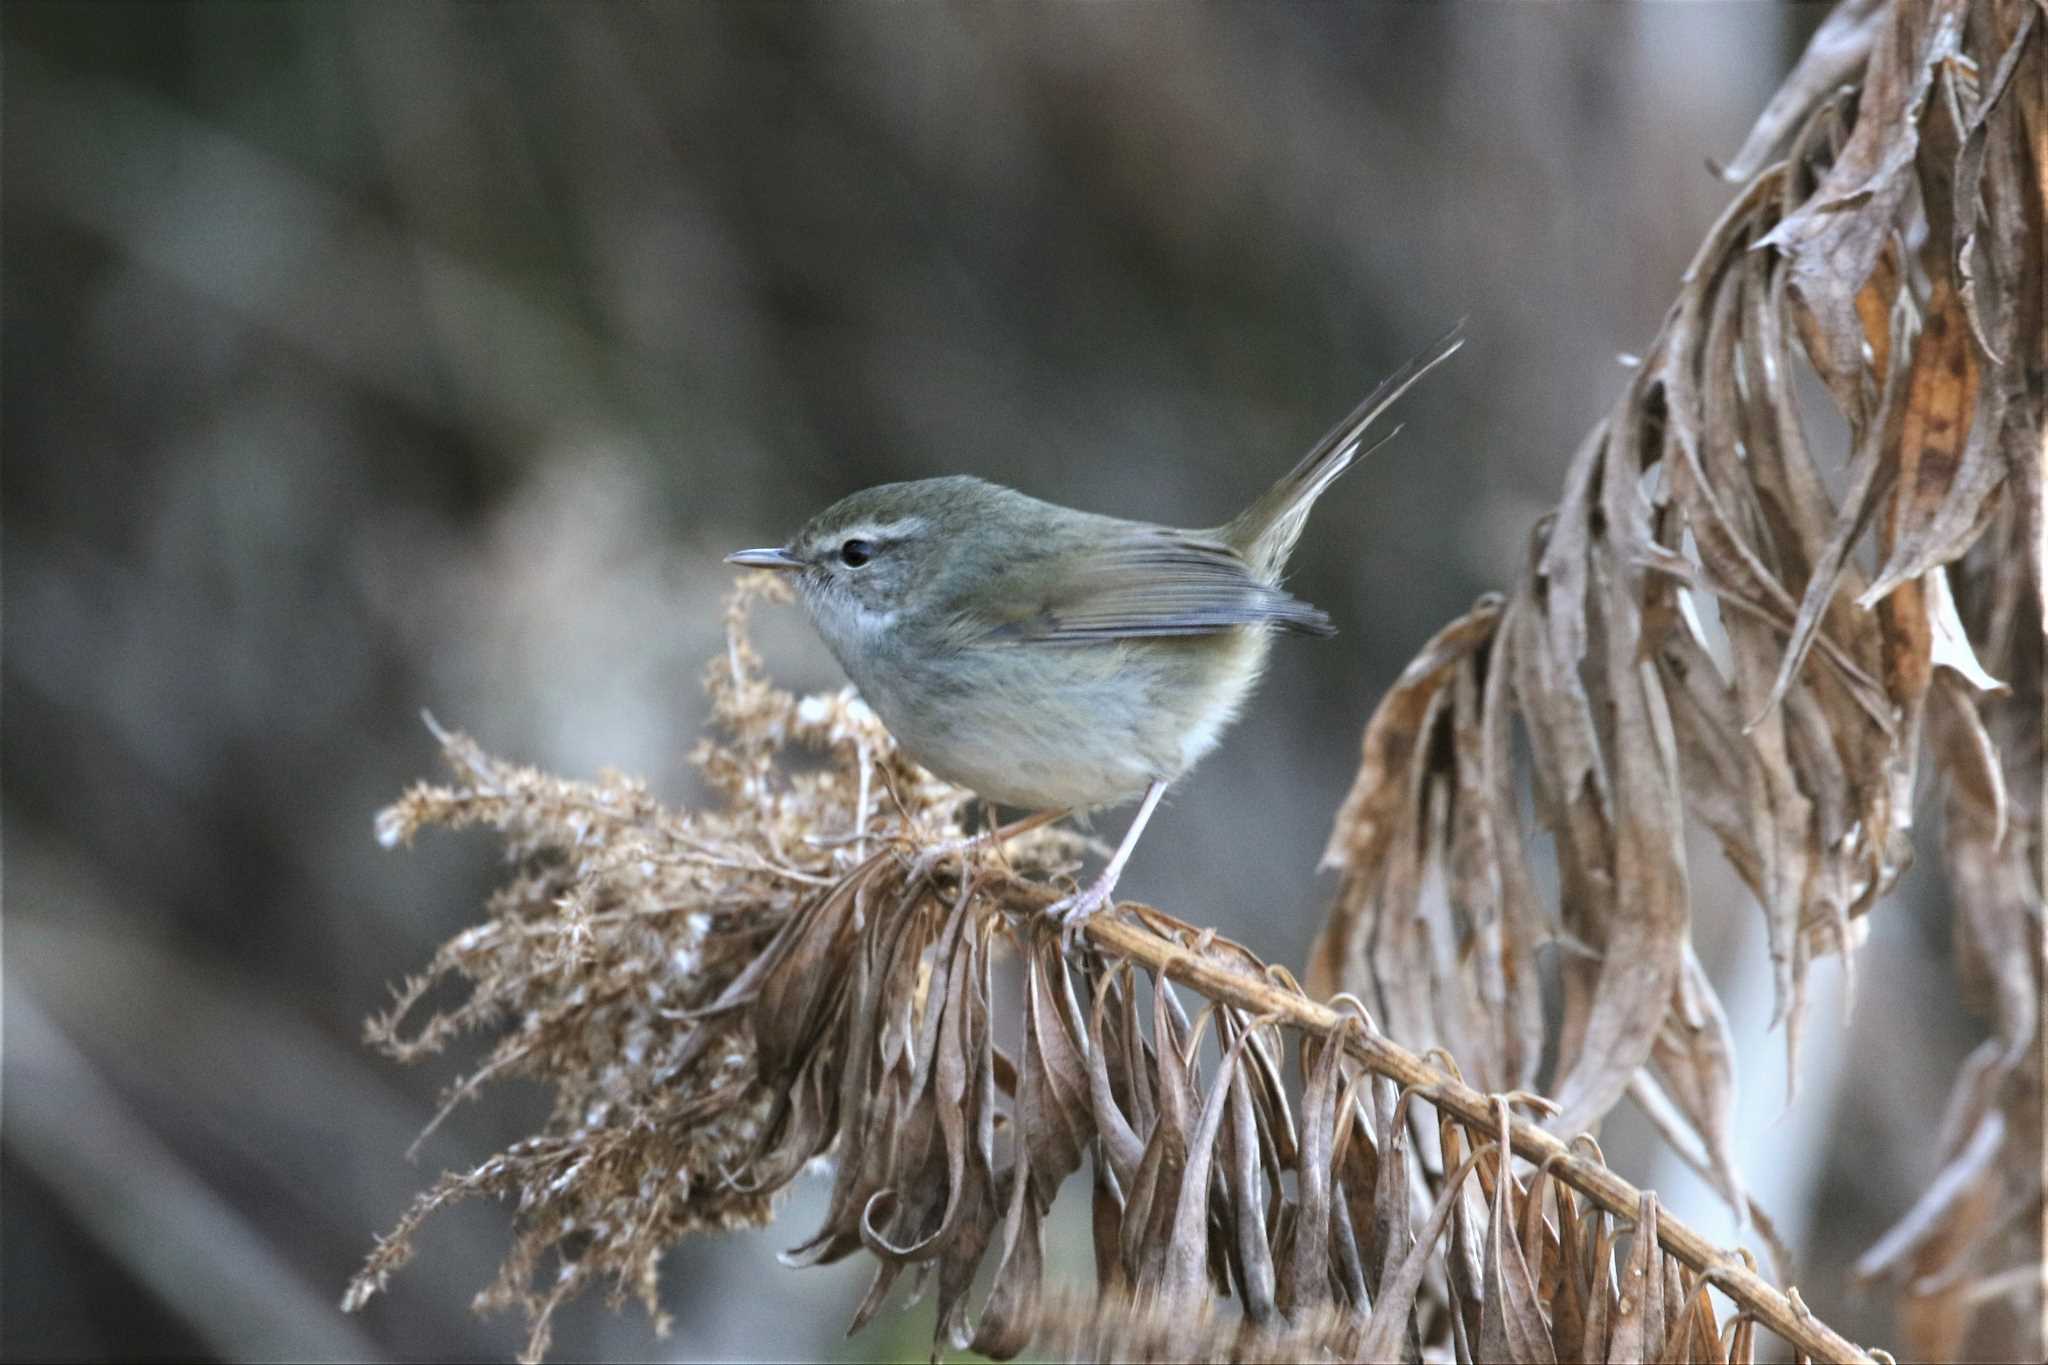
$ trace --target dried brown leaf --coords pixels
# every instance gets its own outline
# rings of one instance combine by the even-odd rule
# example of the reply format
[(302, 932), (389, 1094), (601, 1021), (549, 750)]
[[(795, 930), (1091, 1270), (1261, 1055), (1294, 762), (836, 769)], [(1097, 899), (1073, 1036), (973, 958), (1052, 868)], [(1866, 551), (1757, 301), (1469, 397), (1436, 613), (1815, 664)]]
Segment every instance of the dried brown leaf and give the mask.
[(1913, 180), (1910, 174), (1920, 140), (1914, 112), (1923, 104), (1937, 64), (1956, 50), (1963, 0), (1932, 0), (1928, 3), (1893, 4), (1882, 14), (1861, 84), (1855, 127), (1811, 198), (1776, 227), (1765, 241), (1790, 257), (1791, 283), (1804, 305), (1808, 348), (1839, 406), (1851, 413), (1862, 409), (1863, 332), (1853, 299), (1870, 275)]
[(1446, 1177), (1444, 1184), (1413, 1245), (1406, 1247), (1398, 1259), (1390, 1255), (1374, 1298), (1374, 1308), (1356, 1357), (1373, 1361), (1414, 1360), (1412, 1314), (1430, 1254), (1444, 1233), (1454, 1206), (1463, 1196), (1465, 1180), (1482, 1156), (1494, 1149), (1490, 1145), (1467, 1157)]
[[(1646, 1061), (1680, 967), (1682, 948), (1689, 930), (1690, 899), (1677, 800), (1678, 775), (1669, 719), (1653, 670), (1638, 662), (1633, 639), (1608, 641), (1606, 683), (1616, 739), (1611, 760), (1615, 786), (1615, 882), (1629, 888), (1601, 929), (1602, 961), (1579, 1050), (1553, 1090), (1563, 1114), (1550, 1122), (1553, 1131), (1569, 1134), (1594, 1124), (1627, 1087), (1631, 1075)], [(1619, 585), (1596, 558), (1595, 573), (1610, 631), (1620, 631), (1628, 610)]]
[(1618, 1297), (1605, 1359), (1612, 1365), (1637, 1365), (1658, 1359), (1658, 1349), (1663, 1339), (1665, 1285), (1661, 1253), (1657, 1244), (1658, 1204), (1654, 1193), (1644, 1192), (1631, 1240), (1631, 1252), (1618, 1284)]
[(1505, 1099), (1500, 1100), (1501, 1134), (1497, 1151), (1501, 1156), (1488, 1228), (1484, 1276), (1485, 1292), (1482, 1304), (1478, 1359), (1493, 1361), (1539, 1362), (1552, 1365), (1559, 1359), (1549, 1326), (1541, 1310), (1538, 1288), (1514, 1228), (1514, 1210), (1509, 1197), (1511, 1191), (1529, 1197), (1517, 1187), (1507, 1156), (1512, 1147)]
[(1806, 122), (1814, 109), (1862, 70), (1885, 11), (1884, 0), (1850, 0), (1832, 10), (1815, 31), (1798, 63), (1772, 96), (1738, 152), (1718, 171), (1726, 181), (1740, 184), (1757, 175), (1794, 130)]

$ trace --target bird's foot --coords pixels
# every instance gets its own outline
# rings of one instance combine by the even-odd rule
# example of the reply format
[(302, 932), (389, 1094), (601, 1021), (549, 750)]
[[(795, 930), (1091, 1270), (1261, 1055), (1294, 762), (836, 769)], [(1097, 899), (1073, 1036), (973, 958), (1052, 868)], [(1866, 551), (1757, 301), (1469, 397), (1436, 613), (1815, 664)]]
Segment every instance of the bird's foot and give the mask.
[(1049, 810), (1031, 814), (1007, 825), (985, 829), (975, 834), (948, 840), (925, 847), (913, 863), (911, 880), (916, 881), (929, 875), (942, 862), (957, 857), (968, 862), (984, 848), (999, 848), (1009, 840), (1058, 819), (1065, 811)]
[(1060, 925), (1061, 946), (1063, 954), (1070, 949), (1076, 936), (1088, 919), (1108, 905), (1116, 882), (1108, 877), (1098, 877), (1087, 888), (1050, 905), (1045, 912)]
[(920, 850), (911, 867), (909, 879), (912, 883), (920, 882), (931, 875), (940, 864), (958, 856), (965, 862), (969, 858), (984, 836), (978, 834), (930, 845)]

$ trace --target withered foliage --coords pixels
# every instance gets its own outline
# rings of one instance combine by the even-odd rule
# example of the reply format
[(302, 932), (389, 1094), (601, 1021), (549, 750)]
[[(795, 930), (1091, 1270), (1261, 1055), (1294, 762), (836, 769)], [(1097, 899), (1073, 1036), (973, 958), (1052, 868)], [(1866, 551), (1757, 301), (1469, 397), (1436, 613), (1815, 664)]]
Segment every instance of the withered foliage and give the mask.
[[(383, 1287), (422, 1220), (454, 1200), (485, 1194), (516, 1206), (512, 1249), (480, 1307), (521, 1306), (531, 1321), (528, 1357), (544, 1353), (554, 1308), (595, 1283), (639, 1297), (659, 1324), (659, 1255), (690, 1231), (768, 1221), (776, 1194), (818, 1157), (830, 1156), (833, 1182), (824, 1223), (787, 1256), (796, 1265), (867, 1256), (875, 1277), (852, 1325), (864, 1326), (902, 1281), (937, 1296), (939, 1339), (1002, 1359), (1024, 1350), (1149, 1358), (1399, 1358), (1748, 1360), (1757, 1320), (1745, 1312), (1720, 1322), (1704, 1290), (1726, 1267), (1683, 1264), (1661, 1245), (1654, 1195), (1631, 1205), (1634, 1231), (1579, 1188), (1580, 1162), (1501, 1160), (1529, 1125), (1508, 1110), (1534, 1097), (1481, 1097), (1384, 1040), (1356, 1001), (1341, 1019), (1239, 945), (1139, 907), (1145, 957), (1104, 952), (1093, 932), (1068, 956), (1044, 911), (1079, 850), (1073, 835), (1042, 828), (1005, 844), (958, 847), (962, 798), (903, 761), (870, 713), (848, 695), (800, 700), (765, 683), (743, 627), (749, 603), (785, 589), (756, 576), (735, 596), (728, 649), (709, 669), (717, 736), (696, 757), (723, 800), (717, 811), (670, 811), (624, 778), (574, 784), (489, 759), (463, 736), (442, 735), (457, 784), (417, 787), (381, 818), (387, 841), (408, 841), (425, 825), (490, 824), (505, 833), (519, 869), (482, 924), (455, 938), (370, 1033), (398, 1058), (421, 1056), (474, 1029), (497, 1035), (488, 1059), (449, 1091), (452, 1106), (495, 1077), (527, 1076), (551, 1086), (555, 1106), (542, 1132), (425, 1192), (350, 1287), (351, 1307)], [(1044, 1220), (1063, 1188), (1091, 1199), (1096, 1283), (1088, 1299), (1046, 1290)], [(1224, 988), (1188, 994), (1168, 977), (1188, 961), (1224, 973)], [(461, 1004), (425, 1012), (427, 992), (451, 975), (469, 987)], [(1442, 1082), (1402, 1085), (1367, 1059), (1382, 1053)], [(822, 766), (785, 762), (790, 745), (823, 752)]]
[[(1966, 990), (1996, 1028), (1959, 1080), (1938, 1140), (1947, 1166), (1923, 1202), (1865, 1265), (1910, 1279), (1916, 1355), (1952, 1355), (1975, 1305), (2000, 1299), (2020, 1311), (2038, 1355), (2041, 1278), (2042, 707), (2044, 208), (2048, 195), (2048, 12), (2032, 0), (1850, 0), (1832, 14), (1726, 174), (1748, 181), (1703, 244), (1627, 391), (1575, 456), (1559, 508), (1536, 530), (1522, 581), (1443, 629), (1385, 699), (1367, 728), (1362, 766), (1326, 853), (1344, 882), (1308, 974), (1315, 989), (1356, 991), (1403, 1042), (1447, 1045), (1489, 1089), (1535, 1085), (1545, 1042), (1536, 953), (1552, 943), (1563, 1017), (1547, 1091), (1563, 1106), (1554, 1131), (1577, 1133), (1629, 1093), (1739, 1210), (1747, 1205), (1728, 1144), (1734, 1061), (1722, 1009), (1692, 953), (1687, 824), (1707, 828), (1761, 907), (1794, 1074), (1808, 965), (1817, 953), (1853, 954), (1866, 915), (1904, 870), (1924, 764), (1941, 789), (1943, 846)], [(1831, 404), (1847, 435), (1830, 441), (1811, 417)], [(1556, 865), (1555, 897), (1539, 891), (1538, 860)]]
[[(1445, 1240), (1446, 1287), (1452, 1301), (1436, 1313), (1448, 1325), (1458, 1360), (1505, 1361), (1745, 1361), (1754, 1359), (1758, 1324), (1743, 1313), (1718, 1324), (1708, 1293), (1710, 1282), (1656, 1251), (1657, 1206), (1654, 1195), (1645, 1195), (1632, 1225), (1621, 1226), (1555, 1184), (1500, 1178), (1493, 1145), (1482, 1145), (1460, 1164), (1431, 1207), (1421, 1234)], [(1105, 1291), (1092, 1298), (1062, 1289), (1041, 1308), (1034, 1350), (1044, 1357), (1072, 1360), (1381, 1361), (1416, 1359), (1416, 1317), (1363, 1312), (1343, 1296), (1258, 1321), (1225, 1313), (1209, 1301), (1181, 1304)], [(1424, 1239), (1411, 1248), (1417, 1276), (1430, 1244)], [(1390, 1290), (1408, 1291), (1406, 1267), (1394, 1270)], [(1537, 1213), (1548, 1195), (1556, 1200), (1551, 1222)], [(1477, 1284), (1478, 1302), (1463, 1298)]]
[[(1303, 989), (1241, 947), (1150, 910), (1063, 953), (1040, 915), (1082, 850), (1058, 828), (965, 845), (966, 798), (915, 769), (851, 695), (799, 699), (765, 682), (743, 616), (774, 584), (748, 579), (709, 677), (715, 731), (696, 757), (718, 800), (707, 810), (666, 809), (627, 778), (572, 783), (490, 759), (462, 736), (442, 736), (456, 783), (412, 790), (379, 824), (393, 844), (430, 825), (489, 824), (507, 838), (515, 874), (371, 1029), (372, 1042), (407, 1060), (480, 1032), (492, 1041), (446, 1104), (515, 1074), (551, 1088), (543, 1131), (426, 1191), (349, 1288), (351, 1307), (382, 1288), (425, 1217), (482, 1194), (516, 1207), (512, 1249), (479, 1305), (524, 1309), (538, 1358), (558, 1304), (598, 1283), (660, 1315), (658, 1258), (693, 1230), (762, 1223), (801, 1170), (830, 1157), (830, 1207), (793, 1262), (868, 1257), (875, 1272), (857, 1327), (900, 1291), (935, 1295), (940, 1339), (986, 1353), (1161, 1358), (1749, 1359), (1759, 1323), (1819, 1356), (1856, 1349), (1605, 1169), (1585, 1132), (1628, 1092), (1739, 1209), (1747, 1206), (1727, 1133), (1735, 1071), (1725, 1018), (1692, 949), (1687, 827), (1708, 829), (1761, 905), (1790, 1045), (1814, 955), (1853, 952), (1864, 916), (1905, 868), (1917, 787), (1937, 778), (1965, 988), (1996, 1030), (1963, 1073), (1939, 1137), (1947, 1169), (1865, 1268), (1902, 1277), (1914, 1354), (1951, 1354), (1984, 1304), (2039, 1304), (2042, 675), (2043, 200), (2048, 198), (2048, 16), (2034, 0), (1852, 0), (1829, 21), (1728, 172), (1748, 181), (1703, 246), (1627, 393), (1588, 439), (1515, 587), (1440, 631), (1376, 711), (1327, 855), (1344, 880)], [(1044, 1224), (1055, 1198), (1085, 1186), (1093, 1213), (1095, 1286), (1047, 1290)], [(1563, 1027), (1547, 1038), (1538, 950), (1552, 944)], [(1848, 434), (1832, 445), (1809, 419), (1831, 403)], [(1530, 850), (1542, 839), (1555, 857), (1555, 894)], [(1545, 1133), (1510, 1107), (1548, 1111)], [(1709, 1283), (1737, 1305), (1718, 1320)]]

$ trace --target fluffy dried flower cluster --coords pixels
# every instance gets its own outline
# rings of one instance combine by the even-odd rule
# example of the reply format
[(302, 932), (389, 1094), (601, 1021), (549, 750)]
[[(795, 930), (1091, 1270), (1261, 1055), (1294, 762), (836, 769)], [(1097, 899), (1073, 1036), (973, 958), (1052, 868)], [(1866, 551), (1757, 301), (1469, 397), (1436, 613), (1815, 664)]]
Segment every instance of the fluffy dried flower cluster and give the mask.
[[(596, 1281), (637, 1296), (660, 1324), (656, 1274), (661, 1251), (692, 1231), (764, 1223), (794, 1167), (771, 1180), (753, 1174), (769, 1127), (784, 1121), (775, 1093), (764, 1082), (750, 1008), (766, 972), (763, 948), (826, 888), (886, 840), (956, 835), (964, 797), (904, 761), (872, 713), (850, 694), (799, 699), (766, 683), (742, 625), (753, 601), (787, 596), (771, 578), (746, 580), (729, 605), (729, 649), (706, 670), (719, 739), (706, 739), (692, 758), (725, 804), (707, 811), (664, 809), (636, 780), (610, 773), (593, 783), (569, 781), (488, 757), (470, 739), (435, 728), (458, 784), (417, 786), (378, 817), (377, 836), (387, 846), (408, 844), (423, 827), (488, 825), (502, 833), (517, 875), (489, 899), (484, 922), (456, 936), (367, 1029), (370, 1042), (400, 1061), (415, 1061), (472, 1032), (496, 1032), (488, 1057), (452, 1087), (432, 1125), (491, 1080), (520, 1075), (549, 1085), (554, 1103), (545, 1130), (466, 1172), (447, 1174), (420, 1197), (351, 1284), (345, 1306), (359, 1307), (409, 1258), (412, 1233), (435, 1211), (476, 1194), (514, 1201), (520, 1211), (514, 1248), (478, 1307), (522, 1306), (533, 1325), (528, 1355), (544, 1353), (554, 1308)], [(422, 1013), (422, 1001), (450, 977), (468, 984), (460, 1005)], [(784, 771), (784, 749), (794, 743), (833, 760), (805, 771)], [(1063, 848), (1056, 834), (1036, 846)]]
[[(849, 693), (801, 698), (767, 684), (743, 626), (754, 601), (787, 597), (784, 585), (760, 575), (744, 581), (730, 604), (728, 649), (706, 670), (716, 732), (692, 757), (723, 803), (709, 810), (664, 809), (637, 781), (611, 773), (594, 783), (573, 782), (487, 757), (470, 739), (436, 729), (457, 784), (417, 786), (378, 817), (377, 836), (388, 846), (408, 844), (423, 827), (488, 825), (502, 833), (517, 874), (489, 900), (485, 921), (452, 939), (368, 1028), (369, 1041), (400, 1061), (418, 1060), (473, 1032), (497, 1035), (486, 1059), (451, 1087), (433, 1124), (492, 1080), (520, 1075), (551, 1087), (553, 1106), (545, 1130), (465, 1172), (447, 1174), (420, 1197), (351, 1284), (345, 1305), (359, 1307), (409, 1258), (413, 1233), (436, 1210), (480, 1194), (517, 1203), (517, 1232), (511, 1252), (479, 1308), (523, 1307), (532, 1322), (529, 1357), (544, 1353), (555, 1307), (596, 1282), (637, 1296), (661, 1324), (656, 1272), (662, 1251), (690, 1232), (768, 1222), (775, 1193), (836, 1139), (840, 1076), (849, 1038), (819, 1034), (846, 1021), (844, 914), (866, 919), (868, 940), (886, 922), (867, 902), (889, 892), (900, 910), (938, 886), (927, 867), (913, 886), (895, 849), (961, 839), (966, 797), (905, 762), (871, 712)], [(1041, 831), (1008, 846), (1012, 857), (1071, 861), (1079, 842), (1068, 832)], [(427, 995), (450, 977), (467, 983), (467, 996), (452, 1008), (424, 1011)], [(938, 1022), (945, 990), (915, 1010), (929, 1032)], [(929, 963), (892, 983), (925, 992)], [(824, 764), (789, 764), (791, 747), (823, 754)], [(911, 960), (933, 946), (929, 935), (902, 940)], [(985, 923), (968, 936), (978, 954), (990, 946)], [(962, 938), (957, 911), (948, 943)]]

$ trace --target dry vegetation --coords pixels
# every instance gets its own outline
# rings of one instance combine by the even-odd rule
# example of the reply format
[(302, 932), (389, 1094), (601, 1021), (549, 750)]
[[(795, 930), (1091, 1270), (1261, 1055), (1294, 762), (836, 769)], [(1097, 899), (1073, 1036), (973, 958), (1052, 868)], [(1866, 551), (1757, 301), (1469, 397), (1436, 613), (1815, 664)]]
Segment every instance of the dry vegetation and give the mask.
[[(456, 785), (416, 788), (381, 818), (387, 843), (431, 825), (489, 824), (505, 834), (517, 873), (370, 1032), (402, 1061), (482, 1031), (495, 1040), (449, 1104), (508, 1074), (544, 1081), (555, 1105), (542, 1132), (426, 1192), (349, 1289), (352, 1305), (384, 1286), (420, 1221), (454, 1199), (490, 1194), (517, 1206), (514, 1246), (482, 1305), (524, 1307), (539, 1356), (555, 1306), (598, 1282), (659, 1314), (658, 1257), (690, 1231), (769, 1221), (776, 1196), (817, 1156), (833, 1157), (830, 1211), (792, 1260), (873, 1259), (863, 1325), (903, 1279), (936, 1293), (941, 1338), (987, 1354), (1502, 1359), (1749, 1359), (1759, 1323), (1818, 1357), (1856, 1353), (1745, 1257), (1714, 1249), (1605, 1167), (1585, 1132), (1629, 1092), (1738, 1208), (1748, 1204), (1727, 1142), (1733, 1059), (1719, 1003), (1691, 951), (1687, 824), (1708, 828), (1763, 908), (1788, 1044), (1796, 1047), (1809, 961), (1853, 948), (1908, 859), (1916, 789), (1936, 786), (1965, 987), (1993, 1024), (1934, 1134), (1948, 1167), (1865, 1267), (1900, 1284), (1910, 1354), (1953, 1356), (1991, 1316), (2013, 1351), (2039, 1356), (2042, 677), (2043, 205), (2048, 195), (2048, 13), (2032, 2), (1851, 4), (1832, 16), (1728, 173), (1747, 183), (1704, 244), (1627, 394), (1588, 440), (1515, 588), (1443, 629), (1378, 708), (1327, 855), (1343, 886), (1302, 988), (1243, 948), (1151, 910), (1098, 919), (1067, 958), (1038, 915), (1082, 853), (1076, 835), (1040, 828), (996, 848), (958, 848), (968, 799), (913, 768), (851, 696), (795, 698), (764, 680), (744, 615), (774, 585), (747, 580), (708, 678), (716, 730), (697, 755), (718, 805), (673, 811), (621, 776), (577, 784), (499, 762), (446, 735)], [(1042, 1226), (1067, 1177), (1085, 1172), (1092, 1199), (1097, 1296), (1044, 1289)], [(1562, 1027), (1546, 1038), (1536, 955), (1555, 943)], [(1840, 450), (1809, 428), (1820, 400), (1847, 426)], [(440, 1011), (422, 1002), (450, 976), (469, 993)], [(999, 972), (1015, 977), (1021, 1011), (995, 1009)], [(1558, 867), (1555, 899), (1539, 891), (1538, 853)], [(1449, 1040), (1426, 1061), (1398, 1042)]]

